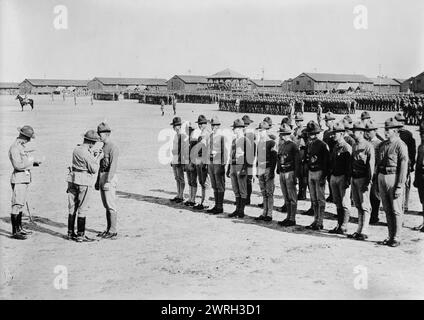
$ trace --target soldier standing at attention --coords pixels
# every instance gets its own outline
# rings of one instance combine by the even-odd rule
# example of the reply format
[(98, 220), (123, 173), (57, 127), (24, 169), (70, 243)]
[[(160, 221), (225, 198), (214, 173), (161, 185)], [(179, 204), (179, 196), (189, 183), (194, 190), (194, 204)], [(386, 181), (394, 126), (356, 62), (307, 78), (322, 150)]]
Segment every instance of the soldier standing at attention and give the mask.
[(199, 204), (194, 206), (193, 209), (198, 210), (202, 210), (208, 208), (209, 195), (210, 183), (210, 178), (208, 174), (208, 165), (210, 161), (208, 158), (209, 139), (211, 131), (208, 127), (206, 117), (203, 115), (199, 115), (197, 123), (200, 130), (200, 134), (198, 138), (198, 142), (194, 149), (197, 151), (197, 157), (195, 161), (198, 180), (202, 190), (201, 201)]
[(297, 189), (296, 191), (297, 180), (299, 176), (300, 168), (300, 154), (296, 143), (290, 140), (290, 136), (292, 132), (291, 128), (286, 123), (280, 127), (279, 131), (281, 142), (278, 151), (277, 173), (279, 173), (280, 183), (287, 210), (287, 218), (278, 224), (282, 226), (293, 226), (296, 224), (297, 202)]
[(305, 153), (306, 143), (304, 139), (302, 131), (304, 130), (303, 121), (303, 114), (298, 112), (295, 116), (295, 121), (296, 127), (293, 134), (294, 138), (293, 140), (296, 144), (299, 150), (300, 158), (301, 164), (300, 162), (299, 177), (299, 189), (297, 199), (300, 200), (306, 200), (307, 176), (307, 166), (304, 161)]
[(333, 138), (336, 143), (330, 155), (330, 184), (333, 191), (333, 202), (335, 203), (337, 210), (337, 218), (338, 222), (336, 227), (328, 232), (330, 233), (339, 234), (344, 234), (346, 233), (350, 215), (349, 208), (350, 200), (349, 202), (350, 192), (347, 191), (350, 185), (350, 178), (351, 161), (352, 147), (344, 140), (345, 129), (342, 122), (338, 122), (333, 127)]
[(221, 123), (217, 117), (212, 117), (211, 124), (212, 132), (209, 137), (209, 156), (210, 164), (208, 165), (208, 169), (211, 182), (212, 188), (214, 192), (215, 206), (207, 211), (208, 213), (217, 214), (223, 213), (223, 205), (225, 189), (225, 167), (227, 159), (225, 144), (225, 137), (222, 133), (220, 129)]
[(187, 179), (190, 191), (189, 194), (189, 198), (184, 204), (187, 206), (193, 207), (195, 204), (195, 200), (197, 192), (197, 174), (196, 167), (194, 161), (196, 155), (191, 153), (193, 148), (197, 143), (198, 138), (195, 133), (195, 129), (194, 125), (190, 122), (188, 126), (189, 148), (188, 159), (188, 163), (186, 163), (186, 169)]
[(232, 142), (231, 153), (231, 164), (228, 165), (227, 173), (227, 177), (231, 177), (232, 186), (236, 199), (236, 210), (227, 216), (232, 217), (236, 217), (243, 218), (247, 195), (247, 155), (250, 151), (250, 142), (245, 138), (243, 133), (244, 123), (241, 119), (236, 119), (233, 124), (233, 128), (235, 136)]
[(407, 178), (408, 164), (408, 152), (407, 147), (404, 142), (400, 139), (398, 130), (404, 125), (393, 118), (389, 118), (385, 123), (385, 132), (386, 140), (380, 144), (377, 156), (378, 180), (378, 188), (380, 196), (386, 216), (389, 236), (383, 241), (378, 243), (384, 245), (388, 245), (392, 247), (396, 247), (400, 245), (400, 235), (402, 226), (403, 206), (403, 197), (404, 187)]
[(185, 187), (184, 170), (188, 144), (187, 143), (188, 138), (185, 134), (181, 132), (181, 127), (182, 123), (180, 117), (174, 117), (172, 123), (170, 123), (176, 133), (173, 140), (172, 154), (172, 158), (171, 165), (173, 169), (174, 177), (176, 181), (177, 187), (177, 196), (169, 201), (180, 203), (184, 201), (184, 191)]
[(103, 122), (98, 125), (97, 130), (101, 140), (104, 144), (102, 149), (103, 157), (100, 162), (98, 190), (99, 188), (103, 205), (106, 210), (107, 227), (106, 230), (98, 235), (99, 236), (105, 239), (117, 239), (117, 215), (116, 194), (117, 182), (118, 180), (116, 172), (118, 163), (119, 151), (118, 147), (112, 142), (110, 136), (111, 130), (108, 124)]
[[(333, 134), (334, 134), (333, 130), (335, 117), (334, 116), (332, 112), (329, 112), (325, 114), (324, 119), (326, 125), (328, 129), (324, 131), (323, 136), (323, 141), (328, 145), (330, 154), (332, 153), (334, 146), (336, 143), (333, 138)], [(332, 192), (330, 184), (330, 176), (328, 176), (327, 180), (329, 188), (329, 195), (327, 199), (325, 200), (328, 202), (332, 202), (333, 200), (332, 196)]]
[(160, 103), (161, 107), (161, 111), (163, 117), (164, 115), (164, 106), (165, 104), (163, 99), (161, 99)]
[(260, 123), (258, 128), (260, 137), (258, 147), (257, 174), (261, 191), (263, 198), (263, 214), (255, 218), (256, 221), (272, 221), (272, 217), (274, 198), (275, 183), (274, 182), (277, 157), (275, 149), (275, 141), (269, 138), (266, 131), (269, 126), (267, 122)]
[(323, 127), (321, 126), (322, 118), (322, 114), (323, 110), (322, 109), (321, 102), (318, 102), (317, 109), (317, 122), (319, 126), (319, 127)]
[[(68, 196), (68, 207), (69, 211), (68, 220), (68, 228), (67, 239), (79, 242), (90, 242), (95, 240), (85, 236), (86, 214), (92, 189), (99, 167), (99, 159), (102, 155), (101, 151), (97, 156), (92, 147), (101, 139), (95, 130), (88, 130), (84, 136), (83, 143), (78, 145), (73, 151), (72, 160), (72, 166), (67, 178), (68, 186), (67, 190)], [(76, 217), (77, 219), (77, 235), (74, 230)]]
[[(418, 151), (416, 164), (415, 179), (413, 184), (418, 190), (419, 197), (422, 207), (422, 215), (424, 219), (424, 121), (421, 122), (418, 132), (419, 131), (420, 133), (421, 143), (418, 148)], [(424, 222), (422, 225), (417, 228), (419, 230), (424, 233)]]
[(12, 190), (11, 213), (12, 234), (12, 238), (19, 240), (23, 240), (27, 239), (27, 235), (33, 234), (30, 230), (25, 230), (22, 226), (22, 216), (24, 207), (26, 203), (26, 198), (29, 184), (31, 183), (31, 174), (30, 170), (33, 166), (37, 166), (42, 162), (29, 155), (24, 146), (33, 139), (36, 138), (32, 126), (26, 125), (21, 128), (18, 128), (19, 134), (14, 143), (10, 146), (9, 153), (9, 158), (13, 167), (13, 170), (10, 181)]
[(247, 194), (246, 205), (250, 205), (251, 203), (252, 186), (253, 174), (253, 168), (254, 158), (256, 153), (255, 142), (255, 134), (254, 129), (249, 128), (250, 124), (254, 122), (248, 115), (244, 115), (242, 118), (243, 121), (245, 126), (244, 131), (245, 136), (249, 141), (252, 147), (252, 153), (247, 155), (248, 165), (247, 164), (248, 169), (247, 186)]
[(311, 225), (306, 227), (307, 229), (318, 230), (323, 229), (323, 215), (325, 211), (325, 188), (326, 178), (328, 174), (329, 158), (329, 153), (328, 146), (321, 140), (317, 136), (322, 130), (317, 123), (311, 121), (307, 124), (306, 131), (309, 136), (309, 141), (307, 147), (308, 173), (308, 182), (312, 206), (314, 213), (314, 221)]
[[(416, 155), (416, 142), (411, 132), (406, 129), (403, 126), (398, 130), (400, 139), (405, 143), (408, 149), (408, 160), (409, 158), (408, 165), (407, 178), (405, 186), (404, 197), (404, 203), (403, 207), (405, 212), (409, 211), (408, 210), (409, 196), (411, 184), (411, 174), (414, 170)], [(396, 120), (404, 125), (405, 118), (400, 112), (395, 115)]]

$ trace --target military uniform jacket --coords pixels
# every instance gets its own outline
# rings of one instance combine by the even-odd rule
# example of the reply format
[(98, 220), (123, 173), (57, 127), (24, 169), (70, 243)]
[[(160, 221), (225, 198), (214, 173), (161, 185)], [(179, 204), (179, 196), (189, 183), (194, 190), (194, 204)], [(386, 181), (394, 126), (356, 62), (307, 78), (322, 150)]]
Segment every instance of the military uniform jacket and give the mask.
[(225, 140), (225, 136), (223, 135), (221, 130), (217, 130), (216, 132), (212, 132), (210, 135), (209, 140), (209, 159), (211, 164), (218, 164), (225, 165), (227, 161), (228, 156), (227, 155), (227, 151), (225, 145), (226, 145)]
[(300, 170), (300, 156), (299, 149), (296, 144), (292, 141), (288, 140), (283, 142), (279, 144), (278, 157), (278, 172), (287, 172), (294, 171), (296, 177), (299, 176)]
[(399, 137), (393, 141), (387, 140), (383, 141), (379, 146), (378, 153), (376, 158), (378, 173), (387, 174), (396, 174), (397, 176), (396, 186), (399, 187), (406, 183), (407, 172), (408, 168), (408, 154), (407, 147), (403, 141)]
[(179, 133), (174, 136), (172, 148), (172, 162), (170, 162), (174, 165), (179, 165), (187, 163), (188, 159), (189, 149), (189, 143), (187, 135), (180, 133)]
[(421, 179), (424, 183), (424, 143), (418, 147), (417, 161), (416, 164), (416, 179)]
[(367, 178), (370, 182), (374, 173), (375, 165), (375, 151), (373, 146), (369, 141), (364, 140), (354, 144), (352, 148), (352, 166), (351, 174), (353, 178)]
[(25, 150), (25, 147), (17, 138), (11, 146), (9, 150), (9, 158), (14, 169), (12, 173), (10, 181), (12, 184), (21, 183), (31, 183), (31, 174), (30, 169), (33, 165), (33, 162)]
[(322, 141), (318, 139), (308, 141), (307, 147), (307, 151), (305, 155), (309, 171), (318, 171), (323, 170), (324, 176), (328, 175), (330, 153), (329, 152), (327, 144)]
[(351, 160), (352, 148), (344, 139), (341, 143), (336, 143), (331, 153), (330, 158), (330, 162), (331, 164), (330, 169), (330, 173), (335, 176), (340, 176), (345, 175), (347, 179), (350, 179), (351, 164)]
[(96, 174), (99, 168), (99, 165), (96, 160), (92, 153), (90, 152), (88, 144), (81, 144), (76, 147), (73, 152), (72, 157), (72, 165), (71, 172), (68, 174), (67, 181), (68, 182), (84, 186), (92, 186), (94, 183), (96, 178)]
[(406, 144), (408, 151), (409, 163), (409, 167), (408, 169), (412, 172), (415, 164), (416, 148), (416, 143), (411, 132), (407, 130), (403, 129), (399, 129), (399, 136), (402, 141)]

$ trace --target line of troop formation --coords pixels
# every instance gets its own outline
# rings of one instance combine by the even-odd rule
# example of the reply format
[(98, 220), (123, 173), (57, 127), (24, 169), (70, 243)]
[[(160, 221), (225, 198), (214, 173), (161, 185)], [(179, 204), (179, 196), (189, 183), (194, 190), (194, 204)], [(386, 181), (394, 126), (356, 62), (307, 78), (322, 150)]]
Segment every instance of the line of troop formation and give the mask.
[[(103, 122), (98, 125), (97, 130), (89, 130), (84, 134), (82, 143), (76, 146), (73, 151), (71, 164), (67, 178), (68, 210), (68, 226), (67, 239), (79, 242), (90, 242), (95, 240), (85, 236), (86, 222), (86, 216), (93, 187), (100, 192), (101, 199), (106, 212), (106, 219), (107, 225), (106, 230), (96, 235), (101, 239), (117, 239), (117, 209), (116, 200), (117, 176), (116, 172), (118, 162), (119, 150), (115, 143), (110, 139), (111, 130), (108, 124)], [(13, 167), (11, 178), (12, 198), (11, 207), (12, 239), (25, 240), (33, 231), (24, 228), (22, 224), (22, 216), (27, 200), (28, 187), (32, 180), (31, 169), (42, 164), (43, 160), (31, 154), (31, 150), (26, 150), (26, 144), (36, 137), (32, 126), (26, 125), (18, 129), (19, 135), (9, 149), (9, 158)], [(75, 221), (77, 225), (77, 233), (75, 233)]]
[[(234, 121), (231, 130), (223, 128), (217, 116), (209, 120), (202, 114), (194, 124), (175, 116), (171, 124), (175, 132), (172, 144), (172, 158), (171, 163), (177, 187), (177, 196), (169, 201), (183, 204), (197, 210), (205, 210), (212, 214), (224, 214), (225, 177), (230, 178), (235, 198), (235, 209), (228, 217), (245, 218), (245, 205), (250, 205), (254, 177), (258, 179), (263, 201), (263, 213), (254, 220), (272, 221), (274, 204), (275, 176), (278, 175), (285, 205), (280, 210), (287, 213), (287, 218), (277, 223), (283, 227), (296, 226), (297, 200), (306, 200), (306, 190), (309, 189), (311, 208), (304, 213), (314, 216), (313, 223), (305, 228), (318, 231), (324, 229), (324, 214), (327, 202), (334, 202), (337, 209), (337, 225), (328, 232), (363, 241), (368, 238), (369, 224), (377, 224), (379, 220), (379, 207), (381, 202), (386, 215), (389, 236), (379, 244), (395, 247), (400, 245), (403, 214), (408, 208), (411, 174), (415, 170), (414, 186), (418, 189), (424, 217), (424, 121), (420, 126), (421, 143), (417, 155), (415, 141), (411, 132), (404, 128), (405, 117), (399, 113), (384, 122), (384, 139), (378, 132), (378, 127), (365, 110), (358, 121), (354, 122), (349, 115), (337, 121), (333, 113), (329, 112), (323, 117), (327, 130), (323, 130), (321, 125), (312, 120), (303, 126), (303, 113), (298, 113), (293, 117), (284, 117), (278, 129), (279, 140), (270, 130), (273, 126), (272, 119), (267, 117), (257, 126), (252, 125), (253, 121), (246, 115)], [(358, 213), (358, 226), (354, 233), (348, 234), (347, 230), (350, 214), (351, 198)], [(185, 174), (189, 187), (189, 199), (184, 200)], [(209, 192), (211, 186), (214, 194), (214, 207), (209, 206)], [(201, 189), (200, 202), (196, 204), (198, 185)], [(325, 198), (326, 183), (330, 192), (329, 198)], [(424, 233), (424, 224), (416, 228)]]

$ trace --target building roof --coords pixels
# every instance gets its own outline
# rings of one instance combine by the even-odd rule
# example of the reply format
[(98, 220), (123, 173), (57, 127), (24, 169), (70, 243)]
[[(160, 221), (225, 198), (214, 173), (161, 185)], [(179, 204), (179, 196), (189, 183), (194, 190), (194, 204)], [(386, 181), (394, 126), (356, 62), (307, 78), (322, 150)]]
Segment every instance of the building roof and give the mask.
[(207, 78), (206, 76), (190, 75), (174, 75), (171, 79), (175, 77), (177, 77), (181, 79), (184, 83), (189, 84), (206, 84), (208, 83)]
[(394, 78), (393, 79), (393, 80), (399, 83), (400, 84), (401, 84), (408, 80), (408, 79)]
[(391, 86), (398, 86), (401, 84), (399, 83), (393, 79), (389, 78), (370, 78), (373, 82), (374, 85)]
[(260, 87), (264, 86), (265, 87), (279, 87), (282, 85), (282, 81), (280, 80), (269, 80), (263, 79), (265, 80), (259, 79), (251, 79), (250, 81), (256, 85)]
[(9, 82), (0, 82), (0, 89), (18, 89), (19, 87), (19, 83)]
[(107, 85), (136, 85), (157, 86), (166, 86), (166, 79), (156, 78), (120, 78), (100, 77), (96, 77), (92, 80), (97, 80), (101, 82), (102, 84)]
[(317, 82), (344, 82), (365, 83), (372, 83), (372, 80), (368, 78), (363, 75), (355, 74), (343, 74), (321, 73), (303, 73), (300, 75), (305, 75), (313, 80)]
[(27, 81), (31, 84), (36, 87), (42, 87), (51, 86), (55, 87), (62, 86), (68, 87), (69, 86), (81, 87), (85, 87), (89, 81), (90, 80), (74, 80), (54, 79), (25, 79), (24, 82)]
[(207, 78), (209, 79), (247, 79), (247, 77), (243, 75), (228, 68), (224, 70), (223, 70), (212, 75)]

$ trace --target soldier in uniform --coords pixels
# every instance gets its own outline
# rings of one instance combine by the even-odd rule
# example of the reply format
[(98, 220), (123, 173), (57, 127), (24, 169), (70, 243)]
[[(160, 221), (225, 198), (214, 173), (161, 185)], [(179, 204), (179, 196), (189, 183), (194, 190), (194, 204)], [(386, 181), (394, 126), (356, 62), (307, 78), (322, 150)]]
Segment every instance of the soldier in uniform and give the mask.
[[(419, 128), (421, 143), (418, 148), (417, 159), (416, 164), (415, 179), (413, 184), (418, 190), (419, 197), (422, 207), (422, 215), (424, 219), (424, 121), (422, 121)], [(416, 229), (424, 233), (424, 221), (423, 224), (416, 228)]]
[(355, 142), (355, 141), (353, 137), (353, 130), (352, 132), (353, 125), (353, 121), (349, 115), (348, 115), (343, 118), (343, 124), (345, 128), (346, 132), (344, 138), (347, 143), (352, 147)]
[(258, 147), (257, 169), (256, 170), (263, 199), (263, 213), (254, 220), (272, 221), (272, 216), (274, 200), (274, 195), (275, 185), (274, 181), (277, 156), (275, 149), (275, 141), (269, 138), (266, 130), (269, 128), (269, 124), (265, 122), (260, 123), (258, 128), (260, 137)]
[(163, 99), (161, 99), (160, 103), (162, 116), (164, 116), (164, 108), (165, 104)]
[[(401, 127), (398, 131), (400, 139), (405, 143), (408, 149), (408, 158), (409, 160), (408, 165), (407, 178), (405, 186), (404, 195), (404, 211), (407, 212), (408, 210), (409, 196), (411, 184), (411, 174), (414, 170), (416, 154), (416, 142), (413, 137), (412, 133), (403, 127)], [(405, 117), (400, 113), (395, 114), (395, 119), (399, 122), (403, 124), (405, 121)]]
[[(68, 186), (67, 190), (68, 196), (68, 207), (69, 211), (68, 220), (68, 232), (67, 236), (68, 240), (75, 240), (78, 242), (90, 242), (95, 240), (85, 236), (86, 214), (90, 197), (99, 167), (99, 159), (102, 155), (102, 152), (97, 153), (93, 147), (101, 139), (95, 130), (88, 130), (84, 136), (83, 143), (78, 145), (73, 151), (72, 160), (72, 166), (67, 178)], [(77, 219), (77, 235), (74, 230), (76, 217)]]
[(367, 234), (371, 210), (370, 197), (370, 189), (375, 166), (375, 153), (373, 145), (365, 139), (364, 133), (366, 129), (364, 124), (361, 122), (355, 122), (353, 128), (355, 143), (352, 149), (352, 168), (351, 172), (352, 180), (352, 196), (354, 204), (358, 211), (358, 226), (357, 231), (347, 237), (357, 240), (365, 240), (368, 238)]
[(323, 110), (322, 109), (321, 102), (318, 102), (317, 109), (317, 122), (320, 127), (323, 127), (321, 126), (322, 118), (322, 114)]
[(350, 175), (352, 147), (344, 140), (345, 130), (343, 122), (338, 122), (333, 127), (333, 138), (336, 143), (330, 155), (330, 185), (333, 192), (333, 202), (335, 203), (337, 210), (337, 226), (333, 229), (329, 231), (330, 233), (341, 234), (345, 234), (347, 230), (347, 225), (349, 221), (350, 214), (348, 205), (350, 204), (349, 202), (350, 192), (347, 191), (350, 185)]
[(255, 134), (254, 130), (249, 128), (250, 124), (254, 122), (252, 121), (248, 115), (244, 115), (242, 118), (243, 121), (245, 126), (244, 131), (245, 138), (248, 139), (252, 147), (252, 153), (248, 155), (247, 154), (248, 166), (247, 191), (247, 194), (246, 205), (250, 205), (251, 203), (252, 186), (253, 174), (253, 168), (254, 158), (256, 153), (255, 144)]
[(299, 178), (299, 186), (298, 197), (297, 195), (298, 200), (306, 200), (307, 176), (307, 166), (304, 161), (306, 145), (302, 131), (305, 129), (303, 125), (303, 114), (298, 112), (295, 116), (295, 121), (296, 127), (293, 134), (294, 139), (293, 140), (296, 144), (299, 150), (301, 165), (300, 163)]
[(173, 112), (175, 116), (176, 114), (176, 110), (177, 100), (174, 96), (172, 100)]
[(173, 170), (174, 176), (177, 186), (177, 193), (176, 197), (170, 200), (171, 202), (180, 203), (184, 201), (184, 191), (185, 187), (184, 170), (185, 165), (186, 161), (185, 156), (187, 153), (187, 141), (188, 137), (181, 131), (181, 127), (182, 123), (180, 117), (174, 117), (172, 122), (170, 124), (175, 132), (176, 133), (173, 140), (172, 151), (172, 157), (171, 166)]
[(282, 226), (293, 226), (296, 224), (297, 202), (297, 192), (296, 187), (300, 169), (300, 156), (299, 149), (295, 142), (291, 141), (290, 138), (292, 131), (289, 125), (283, 124), (280, 128), (279, 132), (281, 141), (279, 144), (278, 154), (277, 169), (280, 179), (280, 184), (284, 198), (285, 203), (287, 210), (287, 218), (279, 223)]
[(386, 216), (389, 236), (383, 241), (378, 243), (384, 245), (388, 245), (392, 247), (396, 247), (400, 245), (400, 235), (402, 226), (403, 206), (403, 198), (404, 186), (406, 182), (408, 167), (408, 152), (407, 147), (404, 142), (400, 139), (398, 130), (404, 125), (393, 118), (389, 118), (385, 123), (385, 132), (386, 140), (380, 144), (377, 156), (378, 180), (378, 188), (380, 196)]
[(189, 187), (189, 199), (183, 204), (190, 207), (196, 206), (195, 205), (197, 190), (197, 173), (194, 158), (195, 160), (196, 156), (194, 152), (192, 153), (193, 148), (197, 143), (198, 139), (195, 128), (193, 123), (189, 122), (188, 127), (189, 147), (188, 160), (186, 164), (186, 170), (187, 180)]
[(225, 138), (220, 129), (221, 123), (217, 117), (213, 117), (211, 121), (211, 125), (212, 131), (209, 137), (209, 156), (210, 164), (208, 165), (208, 169), (211, 182), (212, 188), (214, 192), (215, 206), (207, 211), (208, 213), (217, 214), (223, 213), (223, 205), (225, 189), (225, 167), (227, 160), (226, 150), (225, 145)]
[[(324, 119), (326, 125), (328, 129), (324, 131), (323, 136), (323, 141), (328, 145), (330, 154), (332, 153), (335, 143), (336, 143), (333, 138), (333, 134), (334, 134), (333, 130), (334, 122), (335, 118), (333, 112), (329, 112), (325, 114)], [(328, 176), (327, 180), (329, 188), (329, 195), (326, 200), (328, 202), (333, 202), (332, 193), (330, 182), (330, 176)]]
[(31, 183), (31, 167), (40, 165), (41, 161), (37, 160), (26, 151), (25, 146), (31, 139), (36, 138), (32, 126), (26, 125), (19, 129), (18, 127), (19, 135), (9, 149), (9, 158), (13, 167), (13, 170), (10, 181), (12, 190), (11, 211), (12, 238), (19, 240), (25, 240), (32, 232), (23, 228), (22, 223), (22, 216), (25, 204), (26, 204), (26, 198), (29, 184)]
[(325, 188), (326, 178), (328, 174), (329, 158), (329, 153), (328, 146), (321, 140), (317, 136), (322, 130), (317, 123), (311, 121), (307, 124), (306, 131), (309, 136), (309, 140), (307, 146), (308, 171), (308, 182), (310, 193), (311, 201), (314, 213), (314, 222), (306, 228), (314, 230), (319, 230), (323, 229), (323, 217), (325, 210)]
[(232, 125), (235, 135), (232, 142), (230, 163), (227, 170), (227, 177), (231, 177), (232, 186), (236, 199), (236, 209), (233, 213), (229, 214), (229, 217), (235, 217), (244, 218), (244, 212), (247, 196), (247, 159), (246, 155), (250, 152), (250, 142), (245, 138), (243, 133), (244, 123), (241, 119), (236, 119)]
[(107, 227), (105, 231), (97, 235), (105, 239), (117, 239), (117, 214), (116, 193), (118, 178), (116, 173), (118, 164), (119, 150), (115, 143), (110, 139), (111, 129), (107, 123), (102, 122), (98, 125), (97, 130), (101, 140), (104, 144), (102, 149), (103, 155), (102, 159), (100, 161), (100, 166), (98, 178), (98, 185), (96, 186), (96, 190), (100, 190), (101, 197), (103, 205), (106, 210)]
[[(376, 166), (373, 175), (370, 193), (371, 211), (371, 215), (369, 223), (372, 225), (378, 224), (379, 220), (379, 216), (380, 198), (378, 191), (377, 184), (378, 184), (377, 177), (377, 168)], [(376, 136), (377, 127), (373, 121), (370, 120), (366, 122), (365, 127), (366, 131), (365, 132), (365, 136), (366, 140), (370, 142), (373, 145), (376, 157), (378, 153), (378, 148), (381, 142)]]
[(209, 159), (207, 159), (208, 155), (209, 141), (210, 134), (211, 132), (207, 124), (207, 118), (203, 115), (199, 115), (197, 122), (198, 126), (201, 131), (198, 138), (198, 143), (195, 147), (195, 150), (198, 150), (198, 156), (196, 160), (196, 168), (198, 180), (202, 190), (201, 201), (199, 204), (194, 206), (193, 209), (198, 210), (202, 210), (208, 208), (209, 195), (210, 183), (210, 178), (208, 174), (208, 167)]

